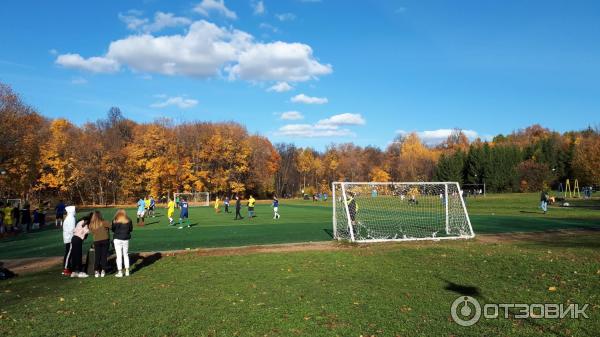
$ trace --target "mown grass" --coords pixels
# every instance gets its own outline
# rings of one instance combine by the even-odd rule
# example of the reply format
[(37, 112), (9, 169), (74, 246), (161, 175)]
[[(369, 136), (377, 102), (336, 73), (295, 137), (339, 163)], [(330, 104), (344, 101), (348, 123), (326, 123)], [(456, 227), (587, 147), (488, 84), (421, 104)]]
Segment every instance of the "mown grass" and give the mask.
[[(219, 247), (331, 240), (332, 216), (330, 203), (294, 200), (282, 200), (280, 206), (281, 220), (272, 220), (272, 208), (267, 204), (259, 204), (256, 209), (258, 217), (251, 220), (247, 219), (234, 221), (234, 214), (215, 214), (212, 207), (191, 208), (190, 215), (192, 228), (179, 230), (169, 226), (163, 209), (157, 210), (157, 217), (146, 219), (146, 226), (142, 228), (135, 227), (130, 247), (132, 252), (161, 251), (205, 247)], [(538, 207), (538, 194), (500, 194), (474, 198), (467, 198), (467, 206), (476, 234), (485, 234), (586, 228), (600, 226), (600, 199), (571, 201), (572, 207), (567, 208), (555, 206), (550, 207), (548, 214), (544, 215)], [(47, 256), (60, 256), (63, 252), (61, 231), (54, 229), (49, 229), (0, 240), (0, 259)], [(108, 220), (114, 215), (115, 209), (100, 209)], [(135, 222), (135, 209), (131, 208), (128, 212)]]
[[(600, 328), (599, 309), (600, 233), (580, 235), (545, 238), (541, 236), (522, 242), (485, 243), (479, 240), (425, 243), (384, 244), (364, 246), (346, 246), (334, 251), (257, 254), (230, 256), (198, 256), (193, 253), (174, 256), (156, 255), (138, 261), (131, 277), (120, 279), (110, 276), (103, 279), (73, 279), (61, 277), (57, 268), (0, 282), (0, 335), (9, 336), (346, 336), (475, 336), (509, 335), (530, 336), (596, 336)], [(590, 318), (576, 320), (512, 319), (483, 320), (471, 327), (462, 327), (451, 321), (450, 306), (459, 295), (472, 295), (482, 303), (590, 303), (587, 313)]]

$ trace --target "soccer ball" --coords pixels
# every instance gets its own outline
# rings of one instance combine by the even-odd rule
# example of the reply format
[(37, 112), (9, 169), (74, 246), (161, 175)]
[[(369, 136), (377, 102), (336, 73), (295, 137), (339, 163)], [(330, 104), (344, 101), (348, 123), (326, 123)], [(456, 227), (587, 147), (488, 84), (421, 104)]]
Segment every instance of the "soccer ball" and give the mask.
[(568, 207), (571, 205), (567, 202), (565, 202), (561, 205), (564, 207)]

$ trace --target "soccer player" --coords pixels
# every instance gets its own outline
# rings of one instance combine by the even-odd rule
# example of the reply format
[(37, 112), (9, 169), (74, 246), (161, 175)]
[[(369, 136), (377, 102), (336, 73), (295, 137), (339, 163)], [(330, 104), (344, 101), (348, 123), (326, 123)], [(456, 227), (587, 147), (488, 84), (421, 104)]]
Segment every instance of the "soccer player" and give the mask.
[(56, 213), (55, 220), (55, 227), (62, 227), (63, 223), (63, 219), (66, 212), (66, 207), (63, 201), (61, 199), (55, 208)]
[(187, 225), (187, 229), (191, 227), (189, 221), (189, 215), (188, 210), (189, 206), (187, 201), (185, 197), (183, 197), (182, 199), (181, 197), (180, 207), (181, 211), (180, 209), (179, 225), (178, 229), (182, 229), (183, 227), (183, 221), (185, 221)]
[(238, 218), (239, 216), (239, 219), (243, 219), (240, 212), (241, 210), (241, 199), (237, 194), (235, 197), (236, 201), (235, 208), (236, 206), (236, 210), (235, 219), (233, 220), (238, 220)]
[(274, 195), (272, 204), (273, 206), (273, 210), (274, 214), (273, 219), (278, 219), (280, 218), (280, 214), (278, 213), (278, 209), (279, 203), (278, 198), (275, 196)]
[(174, 224), (173, 216), (174, 216), (175, 207), (175, 203), (170, 197), (167, 206), (167, 214), (169, 221), (169, 225), (173, 226)]
[[(144, 226), (145, 207), (145, 203), (144, 199), (140, 198), (137, 203), (138, 208), (137, 211), (137, 222), (136, 222), (138, 226)], [(140, 219), (141, 217), (141, 221), (140, 223)]]
[(215, 213), (219, 213), (220, 211), (220, 200), (218, 196), (217, 196), (215, 201), (214, 206)]
[(354, 235), (356, 235), (356, 216), (358, 209), (358, 207), (355, 198), (355, 194), (352, 192), (350, 192), (346, 201), (351, 222)]
[(149, 210), (148, 215), (150, 216), (151, 214), (154, 219), (155, 215), (155, 210), (156, 202), (152, 195), (151, 197), (150, 195), (149, 206)]
[(254, 209), (256, 200), (254, 199), (252, 195), (251, 194), (248, 200), (248, 215), (250, 219), (254, 217)]
[(224, 200), (224, 212), (226, 213), (230, 213), (229, 208), (230, 201), (229, 196), (226, 196)]
[(149, 196), (145, 196), (144, 199), (145, 214), (148, 214), (149, 216), (150, 208), (150, 200)]

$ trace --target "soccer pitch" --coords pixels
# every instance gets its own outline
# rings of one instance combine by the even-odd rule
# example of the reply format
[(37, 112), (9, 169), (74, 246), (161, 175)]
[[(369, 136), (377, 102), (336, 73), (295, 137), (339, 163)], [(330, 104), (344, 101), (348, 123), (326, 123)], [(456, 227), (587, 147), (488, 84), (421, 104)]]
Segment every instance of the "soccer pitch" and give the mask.
[[(281, 218), (277, 220), (272, 219), (272, 209), (269, 204), (259, 203), (256, 208), (257, 217), (252, 219), (247, 218), (246, 206), (242, 211), (245, 218), (241, 220), (234, 220), (234, 207), (229, 208), (233, 213), (215, 213), (213, 207), (195, 207), (190, 209), (190, 223), (193, 227), (180, 229), (168, 225), (165, 208), (158, 208), (155, 218), (146, 218), (146, 226), (134, 228), (129, 249), (133, 252), (148, 252), (203, 248), (228, 247), (285, 243), (328, 241), (332, 240), (332, 207), (330, 202), (316, 202), (300, 200), (281, 200), (280, 209)], [(476, 234), (488, 234), (586, 228), (600, 225), (600, 217), (598, 200), (581, 200), (571, 202), (572, 208), (552, 207), (546, 216), (538, 209), (538, 194), (499, 194), (466, 199), (468, 211)], [(0, 259), (7, 259), (31, 257), (63, 256), (62, 235), (59, 229), (50, 228), (45, 230), (0, 240)], [(107, 208), (100, 209), (106, 219), (112, 219), (116, 209)], [(418, 205), (406, 206), (406, 201), (400, 206), (411, 210), (411, 216), (415, 216)], [(130, 208), (126, 210), (135, 223), (135, 208)], [(385, 213), (381, 210), (371, 210), (363, 208), (359, 212), (372, 212)], [(78, 216), (84, 215), (84, 211), (80, 210)], [(89, 245), (91, 240), (89, 237), (85, 244)]]

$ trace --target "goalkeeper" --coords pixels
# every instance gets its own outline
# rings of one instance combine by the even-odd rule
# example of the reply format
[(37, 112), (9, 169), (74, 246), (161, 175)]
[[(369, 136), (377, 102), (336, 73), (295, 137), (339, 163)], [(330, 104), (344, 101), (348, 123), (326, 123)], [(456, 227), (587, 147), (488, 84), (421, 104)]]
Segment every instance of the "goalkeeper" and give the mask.
[(175, 202), (170, 197), (167, 206), (167, 214), (169, 221), (169, 225), (173, 226), (174, 224), (173, 215), (174, 217), (175, 207)]
[(350, 192), (346, 201), (351, 222), (353, 234), (356, 235), (356, 229), (355, 231), (356, 221), (356, 215), (358, 210), (358, 206), (356, 202), (355, 195), (355, 193), (351, 192)]

